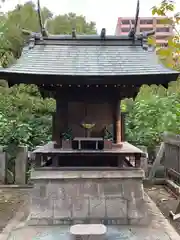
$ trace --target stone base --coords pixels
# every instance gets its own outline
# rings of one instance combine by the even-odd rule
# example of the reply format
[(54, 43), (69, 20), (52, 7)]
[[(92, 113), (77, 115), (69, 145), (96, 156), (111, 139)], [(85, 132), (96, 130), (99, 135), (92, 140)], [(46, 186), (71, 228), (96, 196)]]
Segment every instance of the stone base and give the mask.
[(147, 217), (147, 213), (145, 205), (142, 180), (144, 175), (143, 171), (138, 169), (131, 170), (107, 171), (48, 171), (44, 169), (32, 172), (31, 178), (34, 183), (34, 188), (32, 189), (31, 210), (29, 224), (32, 225), (57, 225), (89, 224), (96, 224), (101, 223), (107, 225), (138, 224), (145, 224)]

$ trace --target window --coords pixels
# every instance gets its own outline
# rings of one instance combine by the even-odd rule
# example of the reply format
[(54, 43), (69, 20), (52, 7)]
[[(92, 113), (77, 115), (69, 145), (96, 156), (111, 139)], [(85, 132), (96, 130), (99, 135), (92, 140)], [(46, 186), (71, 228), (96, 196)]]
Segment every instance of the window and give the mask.
[(166, 36), (156, 36), (156, 39), (164, 40), (168, 40), (168, 37)]
[(163, 28), (158, 28), (157, 27), (156, 32), (169, 32), (169, 28), (165, 27)]
[(128, 28), (123, 28), (122, 27), (121, 32), (129, 32), (131, 30)]
[(120, 22), (124, 25), (129, 25), (130, 23), (130, 21), (128, 20), (123, 20)]
[(146, 24), (144, 25), (149, 24), (153, 24), (153, 20), (151, 19), (142, 19), (141, 21), (140, 19), (140, 24)]
[(144, 32), (151, 31), (154, 29), (152, 28), (140, 28), (140, 32)]
[[(156, 22), (158, 24), (164, 24), (164, 21), (166, 21), (166, 18), (161, 18), (163, 19), (157, 19)], [(167, 19), (167, 21), (168, 21), (168, 20)]]
[(135, 20), (133, 19), (129, 19), (125, 20), (121, 20), (121, 24), (126, 25), (130, 25), (130, 21), (133, 25), (135, 24)]
[(164, 48), (168, 47), (168, 43), (157, 43), (156, 45), (159, 47), (163, 47)]
[(160, 45), (163, 47), (168, 47), (168, 43), (164, 43)]

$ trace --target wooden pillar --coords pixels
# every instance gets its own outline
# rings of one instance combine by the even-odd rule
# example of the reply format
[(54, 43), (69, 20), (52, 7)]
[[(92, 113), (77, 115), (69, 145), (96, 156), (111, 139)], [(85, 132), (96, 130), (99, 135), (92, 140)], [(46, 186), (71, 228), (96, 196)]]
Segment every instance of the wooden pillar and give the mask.
[(141, 154), (135, 154), (135, 166), (136, 168), (140, 168), (141, 166)]
[(58, 147), (62, 147), (62, 141), (63, 135), (62, 135), (66, 130), (67, 132), (68, 126), (68, 101), (63, 99), (57, 98), (56, 99), (56, 113), (55, 128), (54, 130), (56, 134), (55, 133), (54, 139), (55, 137), (55, 142), (60, 146)]
[(121, 141), (121, 122), (120, 107), (120, 100), (116, 100), (113, 104), (113, 137), (114, 135), (113, 139), (114, 143), (119, 144)]
[(123, 143), (126, 139), (125, 138), (125, 116), (126, 118), (125, 114), (127, 113), (121, 113), (121, 140)]
[(55, 112), (53, 113), (52, 114), (52, 141), (56, 141), (56, 112)]

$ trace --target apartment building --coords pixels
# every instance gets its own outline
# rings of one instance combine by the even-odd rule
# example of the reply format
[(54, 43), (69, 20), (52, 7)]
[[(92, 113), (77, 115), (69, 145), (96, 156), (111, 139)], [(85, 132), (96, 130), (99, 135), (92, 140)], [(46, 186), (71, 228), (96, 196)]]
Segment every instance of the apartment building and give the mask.
[[(172, 26), (163, 24), (162, 21), (163, 17), (139, 17), (137, 27), (137, 33), (138, 33), (146, 31), (155, 30), (156, 43), (164, 46), (168, 43), (167, 42), (168, 37), (172, 36), (173, 32), (173, 30)], [(135, 21), (133, 17), (119, 17), (118, 20), (115, 33), (117, 36), (122, 35), (126, 35), (129, 33), (130, 27), (130, 20), (134, 26), (134, 24)]]

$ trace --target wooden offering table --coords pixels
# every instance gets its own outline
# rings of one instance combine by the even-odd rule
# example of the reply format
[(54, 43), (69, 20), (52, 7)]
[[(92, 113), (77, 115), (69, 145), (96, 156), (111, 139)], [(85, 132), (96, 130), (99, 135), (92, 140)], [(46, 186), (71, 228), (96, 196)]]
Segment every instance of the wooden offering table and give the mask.
[(54, 148), (54, 142), (50, 142), (44, 146), (40, 147), (34, 151), (35, 157), (35, 166), (40, 167), (42, 166), (47, 167), (60, 167), (64, 168), (71, 167), (111, 167), (115, 168), (124, 167), (133, 167), (140, 168), (140, 163), (141, 157), (144, 157), (144, 153), (139, 149), (127, 142), (123, 142), (120, 146), (110, 143), (113, 146), (104, 147), (104, 149), (97, 149), (98, 142), (102, 144), (102, 139), (93, 139), (93, 143), (95, 148), (94, 150), (90, 149), (83, 149), (79, 150), (79, 143), (85, 138), (75, 138), (76, 148), (66, 148), (68, 149), (60, 148)]

